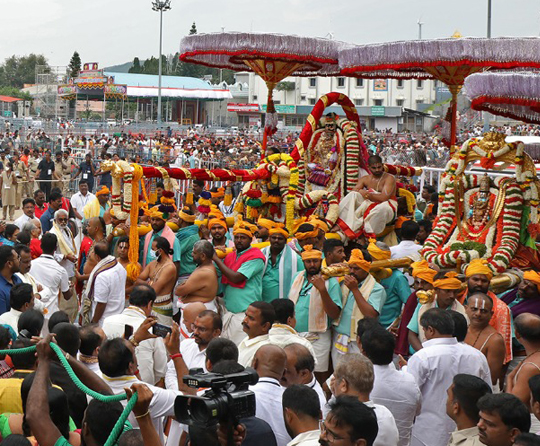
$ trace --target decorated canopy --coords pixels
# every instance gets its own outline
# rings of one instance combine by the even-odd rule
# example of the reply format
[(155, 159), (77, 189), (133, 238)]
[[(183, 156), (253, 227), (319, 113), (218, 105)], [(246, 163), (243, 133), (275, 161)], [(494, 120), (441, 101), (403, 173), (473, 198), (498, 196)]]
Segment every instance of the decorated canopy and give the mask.
[(421, 79), (435, 79), (447, 84), (453, 97), (452, 106), (452, 119), (451, 144), (456, 142), (457, 95), (461, 89), (467, 76), (477, 72), (492, 68), (504, 69), (523, 68), (540, 68), (540, 38), (531, 38), (457, 38), (430, 40), (403, 41), (377, 44), (362, 45), (341, 49), (339, 56), (339, 62), (343, 74), (351, 76), (376, 78)]
[(540, 124), (540, 73), (536, 72), (488, 72), (471, 75), (465, 82), (465, 89), (467, 96), (472, 100), (472, 109), (486, 111), (493, 114), (530, 123)]

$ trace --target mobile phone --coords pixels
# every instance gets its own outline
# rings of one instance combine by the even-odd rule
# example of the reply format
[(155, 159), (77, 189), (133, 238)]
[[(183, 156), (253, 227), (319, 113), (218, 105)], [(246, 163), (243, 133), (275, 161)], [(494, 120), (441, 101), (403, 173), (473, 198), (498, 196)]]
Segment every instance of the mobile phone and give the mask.
[(170, 333), (172, 332), (172, 328), (168, 326), (161, 324), (157, 323), (152, 327), (152, 331), (154, 335), (164, 338)]
[(124, 327), (124, 339), (128, 339), (128, 341), (133, 334), (134, 330), (133, 326), (126, 324)]
[(32, 338), (32, 334), (26, 329), (22, 329), (19, 333), (19, 338), (30, 339)]

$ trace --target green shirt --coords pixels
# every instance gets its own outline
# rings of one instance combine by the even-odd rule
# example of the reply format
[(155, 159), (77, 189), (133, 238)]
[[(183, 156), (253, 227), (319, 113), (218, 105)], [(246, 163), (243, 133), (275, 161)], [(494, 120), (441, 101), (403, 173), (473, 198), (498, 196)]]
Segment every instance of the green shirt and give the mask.
[[(199, 233), (199, 228), (195, 225), (179, 229), (176, 235), (176, 240), (178, 240), (180, 248), (180, 261), (179, 276), (183, 276), (191, 274), (197, 266), (193, 260), (192, 254), (193, 246), (196, 242), (200, 240)], [(193, 233), (185, 237), (180, 240), (179, 234), (185, 233), (186, 230)]]
[[(349, 291), (346, 304), (342, 311), (341, 318), (339, 324), (335, 329), (336, 332), (350, 337), (351, 321), (353, 309), (356, 304), (356, 301), (351, 291)], [(380, 314), (384, 305), (386, 298), (386, 293), (384, 288), (380, 283), (375, 283), (373, 288), (368, 298), (367, 302)], [(359, 288), (362, 286), (359, 283)]]
[[(246, 282), (244, 288), (237, 288), (227, 284), (224, 287), (224, 296), (226, 309), (233, 313), (240, 313), (245, 312), (247, 308), (251, 303), (261, 300), (262, 288), (262, 272), (264, 268), (264, 261), (261, 259), (254, 259), (243, 263), (237, 272), (246, 277)], [(246, 251), (236, 252), (237, 258)]]
[(71, 446), (67, 439), (66, 439), (62, 436), (60, 437), (59, 437), (54, 446)]
[[(163, 229), (161, 231), (153, 233), (149, 244), (146, 259), (146, 266), (151, 262), (156, 259), (152, 252), (152, 245), (153, 241), (157, 236), (161, 236)], [(173, 262), (180, 262), (181, 258), (181, 249), (180, 244), (176, 236), (174, 239), (172, 248), (174, 252), (172, 258)], [(143, 253), (144, 251), (144, 240), (143, 242)]]
[[(280, 282), (279, 265), (283, 254), (286, 248), (284, 248), (276, 258), (276, 263), (272, 265), (271, 255), (268, 261), (267, 267), (262, 279), (262, 300), (266, 302), (271, 302), (274, 300), (279, 298), (280, 290)], [(304, 271), (304, 265), (300, 256), (295, 253), (294, 254), (297, 264), (297, 272)]]
[(400, 270), (393, 270), (393, 274), (389, 278), (381, 280), (380, 284), (383, 286), (386, 292), (386, 300), (379, 317), (379, 321), (383, 327), (387, 328), (401, 313), (402, 306), (407, 300), (411, 293), (407, 278), (406, 278)]
[[(302, 333), (308, 332), (309, 322), (309, 311), (310, 295), (313, 285), (313, 284), (307, 281), (305, 270), (298, 274), (304, 274), (304, 281), (295, 307), (295, 311), (297, 323), (295, 328), (297, 332)], [(328, 279), (327, 284), (327, 289), (332, 301), (341, 309), (342, 304), (340, 284), (334, 277)], [(331, 323), (331, 319), (328, 317), (328, 327)]]

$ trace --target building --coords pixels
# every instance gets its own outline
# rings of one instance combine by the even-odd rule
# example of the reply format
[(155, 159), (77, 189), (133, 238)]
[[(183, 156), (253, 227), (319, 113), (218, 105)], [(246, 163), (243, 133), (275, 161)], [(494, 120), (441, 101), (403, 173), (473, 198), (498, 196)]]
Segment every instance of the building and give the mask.
[[(426, 112), (431, 112), (439, 102), (445, 101), (449, 96), (449, 92), (435, 81), (423, 80), (366, 79), (343, 77), (290, 77), (278, 85), (274, 92), (273, 96), (281, 127), (302, 127), (316, 102), (323, 95), (332, 91), (341, 92), (349, 97), (358, 110), (364, 128), (371, 130), (391, 129), (395, 132), (406, 130), (415, 132), (426, 131), (430, 129), (436, 117)], [(230, 89), (234, 100), (228, 103), (228, 112), (236, 114), (236, 124), (240, 126), (249, 126), (264, 122), (268, 90), (264, 81), (254, 73), (240, 72), (235, 75), (237, 83)], [(343, 110), (338, 106), (327, 107), (326, 112), (335, 112), (343, 117)]]

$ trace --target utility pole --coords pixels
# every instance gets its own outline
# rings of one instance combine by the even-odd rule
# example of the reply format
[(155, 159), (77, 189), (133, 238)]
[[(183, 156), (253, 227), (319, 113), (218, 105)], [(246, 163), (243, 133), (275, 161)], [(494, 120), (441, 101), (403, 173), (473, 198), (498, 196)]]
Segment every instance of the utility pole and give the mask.
[(418, 40), (422, 40), (422, 25), (425, 23), (421, 22), (421, 17), (420, 17), (417, 22), (418, 26)]
[(159, 47), (158, 74), (158, 94), (157, 117), (157, 123), (159, 127), (162, 123), (162, 112), (161, 108), (162, 104), (162, 39), (163, 17), (163, 12), (171, 9), (170, 2), (171, 4), (171, 0), (155, 0), (152, 4), (152, 11), (159, 11), (160, 15), (160, 24)]

